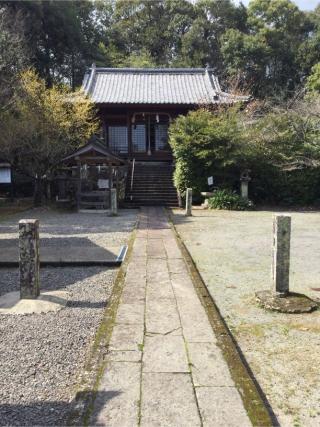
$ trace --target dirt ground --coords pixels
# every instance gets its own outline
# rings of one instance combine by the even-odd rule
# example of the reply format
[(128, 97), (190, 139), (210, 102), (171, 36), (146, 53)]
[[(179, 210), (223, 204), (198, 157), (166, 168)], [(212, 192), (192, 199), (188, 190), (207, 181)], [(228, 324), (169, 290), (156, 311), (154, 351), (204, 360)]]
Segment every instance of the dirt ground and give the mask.
[[(239, 345), (282, 426), (320, 426), (320, 309), (310, 314), (283, 314), (266, 311), (258, 306), (254, 297), (256, 291), (267, 289), (271, 286), (272, 211), (241, 212), (193, 210), (193, 216), (186, 218), (181, 210), (174, 210), (173, 220), (178, 231), (194, 260), (209, 290)], [(303, 293), (319, 301), (320, 293), (320, 212), (293, 212), (292, 220), (290, 290)]]

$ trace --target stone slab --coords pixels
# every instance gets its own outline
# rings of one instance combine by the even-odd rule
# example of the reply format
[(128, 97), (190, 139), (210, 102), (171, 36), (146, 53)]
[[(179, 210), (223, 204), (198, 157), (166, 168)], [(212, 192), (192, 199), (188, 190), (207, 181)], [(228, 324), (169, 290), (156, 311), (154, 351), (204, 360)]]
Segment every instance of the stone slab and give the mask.
[(192, 300), (193, 300), (194, 304), (196, 304), (201, 307), (201, 303), (199, 302), (198, 297), (195, 291), (192, 280), (191, 280), (190, 276), (185, 277), (184, 275), (178, 274), (172, 274), (171, 277), (172, 288), (173, 288), (175, 295), (177, 299), (179, 298), (183, 299), (188, 298)]
[(167, 260), (165, 259), (160, 259), (148, 258), (147, 265), (147, 271), (148, 275), (158, 273), (156, 272), (161, 272), (166, 271), (167, 273)]
[(148, 298), (146, 308), (146, 332), (148, 333), (167, 334), (172, 333), (181, 335), (181, 326), (179, 316), (177, 309), (176, 303), (174, 299), (164, 299)]
[(93, 426), (124, 427), (130, 427), (138, 425), (140, 390), (140, 364), (127, 362), (111, 362), (108, 365), (100, 383), (95, 402), (93, 412), (91, 416), (89, 424)]
[(154, 272), (147, 271), (147, 280), (150, 284), (150, 282), (156, 283), (160, 283), (164, 281), (168, 281), (170, 280), (170, 276), (168, 271), (166, 267), (164, 267), (162, 271), (158, 271)]
[(68, 292), (64, 291), (52, 291), (42, 292), (37, 299), (20, 299), (20, 292), (14, 291), (0, 296), (0, 314), (16, 315), (37, 314), (41, 314), (49, 312), (56, 312), (60, 310), (65, 307), (68, 301)]
[(140, 351), (131, 350), (127, 351), (120, 351), (112, 350), (108, 352), (107, 358), (109, 361), (126, 362), (141, 362), (142, 358), (142, 352)]
[(109, 346), (109, 350), (133, 350), (135, 351), (140, 350), (140, 347), (143, 343), (144, 325), (126, 325), (122, 324), (120, 325), (116, 325), (114, 326)]
[(240, 395), (235, 387), (196, 387), (196, 394), (203, 424), (204, 427), (220, 426), (227, 427), (251, 427), (252, 425), (244, 408)]
[(182, 336), (164, 335), (155, 335), (151, 336), (147, 335), (145, 341), (143, 355), (143, 368), (144, 372), (190, 372), (187, 359), (185, 345)]
[(164, 299), (172, 299), (174, 298), (174, 294), (172, 289), (171, 282), (169, 279), (162, 279), (158, 281), (150, 280), (148, 282), (146, 294), (147, 296), (147, 300), (152, 300), (157, 299), (155, 300)]
[(234, 383), (231, 377), (229, 369), (224, 359), (220, 349), (213, 343), (188, 343), (188, 347), (189, 359), (191, 363), (191, 368), (194, 386), (234, 386)]
[(121, 298), (121, 302), (126, 304), (131, 303), (143, 303), (145, 299), (145, 292), (146, 294), (145, 284), (140, 286), (138, 285), (134, 286), (130, 286), (133, 284), (129, 283), (125, 287), (122, 293)]
[(147, 253), (148, 257), (153, 258), (158, 258), (162, 259), (166, 258), (166, 254), (165, 249), (163, 243), (161, 239), (148, 239), (147, 248)]
[(181, 323), (183, 330), (183, 334), (187, 342), (216, 342), (216, 338), (214, 334), (211, 326), (208, 319), (205, 311), (198, 299), (186, 298), (177, 298), (177, 303), (179, 311)]
[[(164, 244), (167, 255), (168, 258), (172, 259), (177, 258), (182, 259), (183, 257), (178, 245), (175, 240), (176, 239), (172, 238), (169, 237), (164, 240)], [(171, 230), (170, 233), (172, 234)]]
[(126, 303), (122, 302), (123, 303), (119, 306), (116, 318), (116, 324), (144, 324), (144, 315), (145, 305), (140, 303), (141, 304), (135, 303)]
[(144, 373), (142, 377), (142, 395), (141, 418), (141, 426), (146, 427), (155, 427), (159, 426), (164, 427), (176, 427), (180, 426), (187, 427), (196, 427), (201, 425), (191, 381), (189, 374), (157, 373)]
[(187, 268), (186, 264), (183, 259), (179, 259), (176, 258), (172, 259), (168, 259), (168, 261), (169, 269), (170, 273), (186, 273)]

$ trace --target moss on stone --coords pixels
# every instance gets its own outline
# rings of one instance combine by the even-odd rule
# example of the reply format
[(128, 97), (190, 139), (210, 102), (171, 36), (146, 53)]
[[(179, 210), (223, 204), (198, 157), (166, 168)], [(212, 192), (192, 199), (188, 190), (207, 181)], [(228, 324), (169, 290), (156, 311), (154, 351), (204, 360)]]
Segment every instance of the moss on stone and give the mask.
[(99, 327), (97, 331), (84, 367), (84, 372), (78, 384), (75, 398), (67, 422), (68, 425), (81, 425), (88, 426), (90, 421), (90, 417), (93, 410), (95, 398), (98, 390), (99, 384), (107, 366), (104, 356), (106, 355), (114, 326), (117, 312), (124, 285), (124, 281), (128, 264), (131, 254), (137, 230), (133, 230), (128, 243), (128, 249), (126, 259), (119, 269), (116, 276), (111, 296), (109, 300)]

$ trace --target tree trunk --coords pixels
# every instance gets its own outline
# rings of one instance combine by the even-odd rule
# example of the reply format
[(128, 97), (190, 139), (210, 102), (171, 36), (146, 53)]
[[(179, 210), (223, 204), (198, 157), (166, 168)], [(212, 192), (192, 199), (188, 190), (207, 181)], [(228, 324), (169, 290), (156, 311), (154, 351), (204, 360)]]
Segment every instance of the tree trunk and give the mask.
[(41, 178), (36, 177), (34, 181), (34, 194), (33, 199), (35, 208), (36, 207), (41, 206), (42, 202), (43, 188), (43, 183)]

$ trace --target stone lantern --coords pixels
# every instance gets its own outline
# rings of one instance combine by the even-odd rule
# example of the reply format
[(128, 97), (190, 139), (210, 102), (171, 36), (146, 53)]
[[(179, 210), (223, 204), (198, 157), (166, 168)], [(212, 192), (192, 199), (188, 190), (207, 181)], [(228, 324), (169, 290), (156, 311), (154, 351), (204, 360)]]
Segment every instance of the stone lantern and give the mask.
[(251, 180), (250, 174), (251, 170), (247, 169), (243, 170), (240, 176), (241, 188), (241, 196), (246, 199), (248, 199), (248, 184)]

